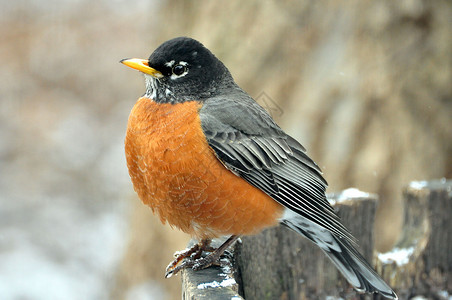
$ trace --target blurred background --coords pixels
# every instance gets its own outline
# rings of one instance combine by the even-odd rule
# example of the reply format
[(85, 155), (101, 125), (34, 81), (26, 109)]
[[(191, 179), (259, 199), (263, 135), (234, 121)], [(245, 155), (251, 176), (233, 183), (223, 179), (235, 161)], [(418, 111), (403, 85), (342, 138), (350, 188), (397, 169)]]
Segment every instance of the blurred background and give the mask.
[(188, 236), (161, 224), (136, 197), (127, 173), (123, 151), (123, 141), (129, 112), (137, 98), (145, 91), (142, 76), (118, 63), (120, 59), (128, 57), (146, 58), (161, 42), (183, 34), (200, 40), (226, 64), (240, 86), (271, 112), (281, 127), (300, 141), (323, 170), (332, 192), (351, 187), (379, 194), (380, 200), (377, 221), (377, 246), (380, 251), (389, 250), (397, 238), (401, 220), (401, 188), (411, 180), (424, 180), (452, 176), (452, 2), (419, 0), (383, 1), (243, 1), (214, 2), (208, 1), (142, 0), (136, 1), (114, 0), (89, 1), (85, 0), (0, 0), (0, 299), (176, 299), (180, 297), (180, 278), (163, 279), (164, 269), (175, 251), (185, 247)]

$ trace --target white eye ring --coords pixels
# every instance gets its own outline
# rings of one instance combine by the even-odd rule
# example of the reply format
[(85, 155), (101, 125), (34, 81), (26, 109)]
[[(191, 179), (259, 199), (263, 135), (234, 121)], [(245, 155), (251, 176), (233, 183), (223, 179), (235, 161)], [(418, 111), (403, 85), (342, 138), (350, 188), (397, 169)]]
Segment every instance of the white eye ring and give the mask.
[(172, 74), (171, 73), (170, 79), (174, 80), (175, 79), (180, 78), (188, 74), (189, 68), (188, 70), (188, 65), (186, 62), (182, 62), (182, 61), (172, 66), (171, 70)]
[(187, 71), (187, 70), (186, 66), (179, 64), (175, 65), (172, 69), (172, 73), (177, 76), (180, 76)]

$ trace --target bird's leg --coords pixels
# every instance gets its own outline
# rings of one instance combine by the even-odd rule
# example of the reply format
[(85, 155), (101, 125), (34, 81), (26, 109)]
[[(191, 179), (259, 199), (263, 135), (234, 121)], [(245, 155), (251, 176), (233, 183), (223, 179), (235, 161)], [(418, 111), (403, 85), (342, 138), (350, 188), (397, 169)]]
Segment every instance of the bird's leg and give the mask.
[(193, 259), (197, 260), (198, 259), (201, 257), (203, 251), (204, 252), (212, 252), (216, 250), (216, 249), (211, 246), (211, 240), (209, 239), (204, 239), (199, 243), (198, 242), (199, 247), (199, 250), (193, 255)]
[[(185, 268), (191, 268), (194, 270), (200, 270), (208, 267), (212, 265), (218, 261), (226, 249), (236, 241), (240, 237), (237, 235), (231, 235), (222, 245), (216, 249), (210, 246), (211, 240), (207, 239), (203, 240), (199, 243), (188, 249), (180, 252), (175, 252), (176, 259), (168, 265), (166, 269), (165, 278), (168, 278), (177, 273), (181, 270)], [(203, 258), (201, 256), (203, 251), (212, 252)], [(178, 265), (181, 260), (184, 260), (182, 264)]]
[[(194, 245), (190, 248), (180, 251), (174, 252), (175, 259), (168, 265), (166, 269), (165, 278), (168, 278), (175, 274), (185, 267), (190, 267), (194, 264), (194, 260), (201, 257), (203, 251), (213, 251), (213, 249), (210, 245), (211, 239), (203, 239), (198, 243)], [(177, 266), (183, 259), (188, 259), (187, 261), (178, 266)]]
[(233, 235), (227, 239), (223, 244), (208, 255), (206, 257), (197, 259), (194, 263), (192, 267), (193, 270), (200, 270), (208, 267), (217, 262), (226, 249), (234, 243), (239, 237), (239, 235)]

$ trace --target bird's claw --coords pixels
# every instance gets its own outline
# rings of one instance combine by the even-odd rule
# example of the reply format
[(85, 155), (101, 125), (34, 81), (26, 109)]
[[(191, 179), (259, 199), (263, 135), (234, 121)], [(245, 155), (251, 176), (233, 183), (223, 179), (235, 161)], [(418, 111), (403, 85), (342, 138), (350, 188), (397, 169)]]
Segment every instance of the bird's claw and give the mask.
[[(167, 266), (165, 274), (165, 278), (168, 278), (178, 273), (181, 269), (191, 268), (195, 271), (201, 270), (209, 267), (213, 265), (221, 266), (221, 262), (220, 259), (222, 255), (228, 256), (228, 253), (224, 251), (233, 243), (234, 243), (238, 236), (231, 236), (228, 240), (223, 243), (220, 247), (214, 248), (210, 246), (210, 240), (204, 240), (188, 249), (175, 253), (175, 259)], [(203, 258), (202, 256), (203, 251), (211, 252)]]
[(190, 268), (194, 270), (194, 271), (198, 271), (209, 267), (213, 265), (220, 265), (220, 262), (218, 258), (214, 255), (211, 254), (207, 256), (202, 258), (195, 259), (189, 258), (185, 258), (181, 264), (176, 266), (171, 263), (166, 269), (165, 278), (169, 278), (176, 274), (183, 269)]
[(165, 277), (165, 278), (169, 278), (176, 274), (181, 270), (187, 268), (193, 267), (195, 264), (195, 260), (194, 260), (190, 258), (186, 258), (180, 265), (173, 265), (173, 263), (172, 263), (166, 268)]
[(212, 254), (209, 255), (203, 258), (200, 258), (194, 261), (194, 263), (192, 267), (192, 269), (196, 271), (204, 269), (209, 267), (213, 265), (220, 265), (220, 263), (219, 258)]
[[(165, 273), (165, 278), (168, 278), (176, 274), (181, 270), (185, 268), (193, 267), (197, 261), (201, 256), (203, 251), (213, 251), (209, 244), (211, 240), (203, 240), (199, 243), (194, 245), (190, 248), (180, 251), (175, 252), (174, 255), (175, 259), (167, 266)], [(182, 262), (179, 266), (178, 264), (182, 261)]]

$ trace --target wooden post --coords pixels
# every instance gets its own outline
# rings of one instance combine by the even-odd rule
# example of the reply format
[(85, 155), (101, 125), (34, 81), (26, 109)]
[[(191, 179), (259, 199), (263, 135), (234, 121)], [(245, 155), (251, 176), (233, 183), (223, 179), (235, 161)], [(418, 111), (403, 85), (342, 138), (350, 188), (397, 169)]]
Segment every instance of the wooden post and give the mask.
[(397, 291), (400, 299), (407, 299), (417, 296), (423, 296), (429, 299), (452, 299), (452, 289), (452, 181), (438, 180), (427, 182), (413, 182), (404, 189), (404, 204), (405, 208), (403, 230), (400, 240), (392, 250), (378, 255), (377, 267), (384, 277)]
[[(321, 250), (311, 242), (298, 234), (282, 226), (266, 230), (259, 235), (242, 238), (243, 242), (239, 247), (238, 266), (241, 272), (244, 294), (246, 300), (259, 299), (325, 299), (329, 296), (336, 298), (346, 298), (357, 295), (351, 287)], [(377, 201), (375, 195), (366, 194), (355, 189), (349, 189), (340, 194), (332, 195), (329, 198), (338, 212), (343, 222), (359, 240), (360, 249), (366, 258), (371, 262), (374, 241), (373, 236), (373, 227)]]
[[(186, 269), (182, 270), (182, 299), (185, 300), (244, 300), (239, 294), (239, 286), (237, 278), (237, 274), (234, 261), (234, 249), (228, 249), (222, 257), (221, 262), (222, 266), (212, 266), (206, 269), (198, 271), (194, 271), (191, 269)], [(219, 247), (226, 239), (217, 239), (212, 241), (212, 247)], [(192, 246), (197, 241), (191, 240), (188, 246)]]

